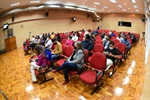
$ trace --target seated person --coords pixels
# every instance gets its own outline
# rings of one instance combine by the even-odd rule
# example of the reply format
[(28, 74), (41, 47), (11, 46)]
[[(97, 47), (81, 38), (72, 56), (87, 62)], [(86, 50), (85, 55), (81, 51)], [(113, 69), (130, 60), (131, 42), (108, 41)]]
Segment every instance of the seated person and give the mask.
[(83, 48), (89, 51), (93, 50), (94, 45), (90, 39), (91, 38), (89, 34), (88, 33), (85, 37), (85, 40), (82, 41), (82, 44)]
[(74, 34), (73, 32), (72, 39), (75, 43), (76, 42), (78, 41), (78, 38), (75, 32)]
[(107, 62), (107, 67), (112, 66), (115, 60), (115, 59), (119, 59), (120, 55), (119, 54), (119, 50), (118, 49), (114, 47), (114, 42), (112, 41), (109, 42), (109, 47), (106, 49), (105, 49), (103, 53), (105, 54), (107, 59), (106, 64)]
[(66, 41), (66, 45), (71, 46), (73, 46), (74, 41), (72, 40), (72, 36), (69, 36), (68, 40)]
[(61, 66), (55, 70), (52, 70), (53, 73), (54, 71), (54, 73), (63, 69), (64, 73), (64, 76), (65, 80), (62, 84), (64, 85), (68, 83), (69, 83), (68, 74), (69, 69), (71, 71), (77, 71), (78, 67), (82, 66), (84, 63), (84, 56), (85, 58), (84, 50), (82, 46), (81, 42), (77, 41), (79, 42), (76, 42), (74, 46), (76, 47), (75, 51), (73, 53), (65, 63)]
[(62, 54), (62, 44), (58, 41), (57, 40), (55, 37), (54, 39), (52, 39), (53, 44), (54, 42), (55, 48), (52, 52), (52, 58), (51, 67), (54, 68), (54, 64), (53, 60), (59, 57), (59, 54)]
[(53, 44), (51, 38), (50, 40), (50, 35), (49, 38), (48, 36), (45, 44), (45, 48), (49, 50), (51, 50)]
[(104, 49), (107, 49), (108, 48), (111, 36), (107, 35), (106, 36), (103, 40), (102, 39), (103, 43)]
[(37, 81), (37, 79), (34, 71), (35, 69), (39, 70), (40, 67), (44, 67), (43, 68), (47, 66), (47, 60), (46, 55), (44, 51), (44, 48), (42, 46), (38, 45), (37, 45), (34, 50), (35, 50), (35, 54), (36, 53), (38, 57), (38, 61), (36, 63), (36, 61), (32, 59), (30, 64), (30, 68), (32, 79), (32, 83), (36, 83)]
[(130, 48), (132, 47), (130, 42), (129, 41), (128, 39), (127, 41), (127, 35), (124, 35), (124, 39), (120, 42), (123, 43), (126, 45), (126, 49), (128, 50), (132, 49)]

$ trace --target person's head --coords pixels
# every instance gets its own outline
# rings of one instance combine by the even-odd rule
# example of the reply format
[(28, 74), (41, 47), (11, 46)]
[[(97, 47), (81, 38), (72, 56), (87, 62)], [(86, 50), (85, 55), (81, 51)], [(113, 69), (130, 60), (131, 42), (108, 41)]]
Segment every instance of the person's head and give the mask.
[[(79, 49), (82, 50), (84, 53), (84, 47), (83, 49), (82, 42), (81, 41), (77, 41), (74, 45), (74, 46), (78, 51)], [(84, 54), (85, 56), (85, 53)]]
[(115, 42), (111, 41), (109, 43), (109, 48), (111, 51), (114, 47), (114, 43)]
[(89, 34), (86, 34), (85, 39), (85, 41), (89, 41), (91, 37), (90, 36)]
[(52, 42), (56, 45), (58, 41), (56, 40), (58, 39), (54, 38), (53, 37)]
[(127, 35), (124, 35), (124, 39), (127, 40)]
[(71, 40), (72, 38), (72, 36), (68, 36), (70, 37), (67, 39)]
[(54, 33), (55, 32), (50, 33), (53, 35)]
[(44, 53), (44, 47), (40, 45), (36, 45), (34, 49), (34, 52), (38, 55)]

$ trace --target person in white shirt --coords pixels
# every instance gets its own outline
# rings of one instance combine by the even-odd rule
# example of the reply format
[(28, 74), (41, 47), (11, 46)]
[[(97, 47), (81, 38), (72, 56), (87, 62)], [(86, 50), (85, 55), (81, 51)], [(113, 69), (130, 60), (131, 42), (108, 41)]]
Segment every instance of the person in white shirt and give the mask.
[(78, 40), (78, 38), (75, 33), (73, 33), (72, 40), (75, 42), (79, 41)]
[(53, 44), (51, 38), (50, 40), (50, 35), (49, 38), (48, 36), (45, 44), (45, 48), (49, 49), (50, 51), (51, 49)]

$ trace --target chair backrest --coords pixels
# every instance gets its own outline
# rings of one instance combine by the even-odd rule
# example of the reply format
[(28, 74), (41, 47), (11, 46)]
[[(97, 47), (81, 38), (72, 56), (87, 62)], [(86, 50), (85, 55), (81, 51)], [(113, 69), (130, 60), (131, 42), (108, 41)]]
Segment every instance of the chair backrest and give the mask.
[(121, 54), (122, 53), (126, 50), (126, 45), (122, 43), (119, 43), (115, 45), (117, 49), (118, 48)]
[(73, 46), (67, 46), (65, 50), (64, 55), (67, 55), (65, 56), (70, 57), (74, 50)]
[(100, 39), (96, 39), (95, 44), (102, 44), (102, 40)]
[(28, 39), (26, 39), (26, 43), (29, 48), (30, 45), (30, 40)]
[(111, 40), (116, 44), (121, 42), (117, 39), (113, 39), (115, 40)]
[(61, 44), (66, 44), (66, 41), (68, 40), (64, 39), (61, 41)]
[(101, 44), (95, 44), (94, 47), (93, 52), (98, 52), (102, 53), (104, 50), (104, 46)]
[(89, 54), (88, 50), (84, 49), (85, 56), (84, 61), (84, 63), (87, 63), (88, 61)]
[(65, 52), (67, 45), (66, 44), (62, 44), (62, 49), (64, 55), (65, 53)]
[(90, 65), (92, 68), (95, 68), (99, 70), (104, 70), (106, 67), (106, 56), (102, 53), (95, 53), (91, 56)]

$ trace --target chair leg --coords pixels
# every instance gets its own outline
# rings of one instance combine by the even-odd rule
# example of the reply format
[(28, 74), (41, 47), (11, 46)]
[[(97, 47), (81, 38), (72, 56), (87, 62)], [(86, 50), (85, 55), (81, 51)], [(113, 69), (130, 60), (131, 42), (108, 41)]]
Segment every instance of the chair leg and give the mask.
[(38, 84), (42, 84), (49, 81), (55, 79), (53, 77), (48, 79), (47, 80), (45, 74), (43, 74), (44, 79), (45, 80), (41, 82)]
[(99, 85), (97, 83), (95, 89), (89, 94), (93, 95), (103, 84), (101, 81)]
[(111, 77), (115, 72), (116, 71), (114, 67), (112, 70), (113, 71), (109, 73), (109, 77)]

